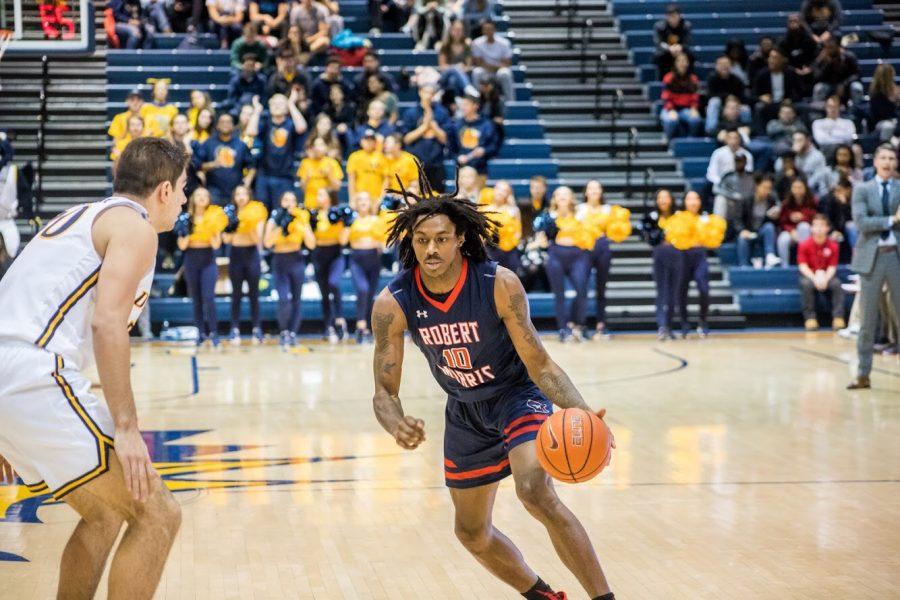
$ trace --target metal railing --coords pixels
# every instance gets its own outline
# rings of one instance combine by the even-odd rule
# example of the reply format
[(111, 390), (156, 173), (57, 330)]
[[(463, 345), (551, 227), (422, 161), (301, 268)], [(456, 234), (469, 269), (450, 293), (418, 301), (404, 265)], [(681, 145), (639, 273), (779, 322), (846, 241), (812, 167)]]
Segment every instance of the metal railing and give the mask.
[(587, 68), (587, 52), (589, 47), (593, 41), (593, 19), (587, 19), (582, 23), (581, 30), (580, 61), (580, 82), (584, 83), (587, 78), (586, 72)]
[(39, 207), (44, 204), (43, 185), (44, 164), (46, 159), (45, 145), (46, 143), (46, 124), (48, 119), (47, 108), (47, 99), (49, 83), (49, 58), (45, 54), (41, 59), (41, 87), (39, 95), (39, 125), (37, 133), (37, 163), (34, 181), (34, 194)]
[(644, 190), (643, 199), (643, 207), (645, 212), (649, 212), (650, 208), (650, 196), (652, 193), (651, 189), (655, 188), (655, 172), (652, 167), (648, 167), (644, 170), (643, 183)]
[(624, 92), (620, 89), (616, 89), (612, 98), (610, 129), (610, 143), (611, 147), (610, 154), (613, 158), (618, 154), (617, 146), (618, 121), (621, 116), (624, 102)]
[[(567, 15), (566, 24), (567, 33), (566, 40), (566, 46), (569, 50), (574, 47), (572, 36), (572, 32), (574, 25), (574, 19), (578, 11), (578, 0), (568, 0), (568, 4), (566, 8)], [(561, 14), (562, 10), (560, 6), (560, 0), (556, 0), (557, 4), (555, 9), (558, 17)]]
[(625, 188), (626, 186), (625, 196), (627, 199), (631, 199), (633, 195), (632, 185), (631, 180), (632, 160), (636, 152), (636, 149), (638, 137), (638, 132), (636, 127), (630, 127), (628, 134), (628, 142), (625, 159), (626, 163), (625, 169), (626, 175)]
[(605, 53), (601, 53), (596, 60), (595, 79), (594, 102), (594, 116), (595, 120), (599, 120), (601, 115), (602, 105), (602, 85), (605, 81), (607, 56)]

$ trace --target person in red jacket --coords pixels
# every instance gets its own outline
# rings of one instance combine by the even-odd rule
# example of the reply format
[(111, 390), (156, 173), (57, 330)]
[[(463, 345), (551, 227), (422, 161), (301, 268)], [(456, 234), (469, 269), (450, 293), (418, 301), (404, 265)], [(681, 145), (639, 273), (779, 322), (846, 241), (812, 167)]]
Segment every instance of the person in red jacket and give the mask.
[(817, 213), (817, 203), (806, 182), (798, 177), (793, 180), (787, 193), (782, 201), (778, 223), (780, 232), (777, 241), (777, 247), (782, 266), (787, 267), (790, 263), (790, 251), (793, 246), (802, 242), (810, 236), (810, 224), (813, 218)]
[(822, 214), (817, 214), (812, 218), (811, 237), (798, 244), (797, 255), (800, 275), (799, 282), (802, 298), (803, 314), (806, 330), (813, 331), (819, 328), (815, 307), (817, 292), (830, 294), (832, 313), (832, 329), (837, 330), (845, 328), (844, 313), (844, 296), (837, 270), (839, 258), (839, 244), (828, 237), (830, 226), (828, 218)]
[(686, 136), (699, 136), (703, 121), (699, 112), (699, 81), (696, 75), (691, 72), (689, 58), (686, 54), (682, 53), (676, 56), (673, 69), (663, 77), (664, 87), (661, 96), (663, 106), (660, 116), (663, 129), (668, 140), (678, 137)]

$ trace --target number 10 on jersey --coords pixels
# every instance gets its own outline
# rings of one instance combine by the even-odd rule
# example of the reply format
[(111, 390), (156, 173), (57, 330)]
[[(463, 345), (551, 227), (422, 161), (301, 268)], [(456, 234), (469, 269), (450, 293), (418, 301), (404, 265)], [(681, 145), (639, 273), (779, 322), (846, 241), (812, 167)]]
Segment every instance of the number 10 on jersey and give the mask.
[(442, 355), (448, 367), (456, 369), (468, 370), (472, 369), (472, 365), (470, 355), (468, 349), (465, 347), (457, 347), (443, 350)]

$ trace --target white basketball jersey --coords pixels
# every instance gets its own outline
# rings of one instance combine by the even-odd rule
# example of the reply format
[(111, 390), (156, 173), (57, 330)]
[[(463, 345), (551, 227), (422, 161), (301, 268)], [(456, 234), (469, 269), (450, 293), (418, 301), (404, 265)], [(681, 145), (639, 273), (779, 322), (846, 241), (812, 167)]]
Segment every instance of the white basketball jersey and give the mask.
[[(97, 217), (107, 209), (117, 206), (129, 206), (147, 218), (147, 211), (137, 203), (122, 197), (112, 197), (103, 201), (74, 206), (50, 221), (24, 248), (0, 282), (0, 344), (4, 340), (24, 341), (62, 356), (67, 366), (81, 370), (93, 364), (93, 354), (91, 330), (96, 288), (102, 260), (95, 250), (92, 237), (92, 226)], [(129, 319), (129, 328), (133, 325), (148, 299), (154, 272), (152, 267), (144, 276), (139, 285)]]

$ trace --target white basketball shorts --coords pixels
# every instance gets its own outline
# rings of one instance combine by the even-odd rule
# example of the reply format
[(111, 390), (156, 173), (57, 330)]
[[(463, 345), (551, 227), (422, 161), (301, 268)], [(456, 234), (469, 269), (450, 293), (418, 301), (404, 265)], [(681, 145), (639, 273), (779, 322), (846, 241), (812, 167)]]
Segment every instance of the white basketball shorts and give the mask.
[(0, 340), (0, 455), (4, 456), (32, 492), (50, 492), (57, 500), (106, 472), (108, 468), (110, 451), (113, 447), (114, 425), (107, 405), (90, 392), (91, 383), (80, 372), (67, 368), (62, 357), (24, 342)]

